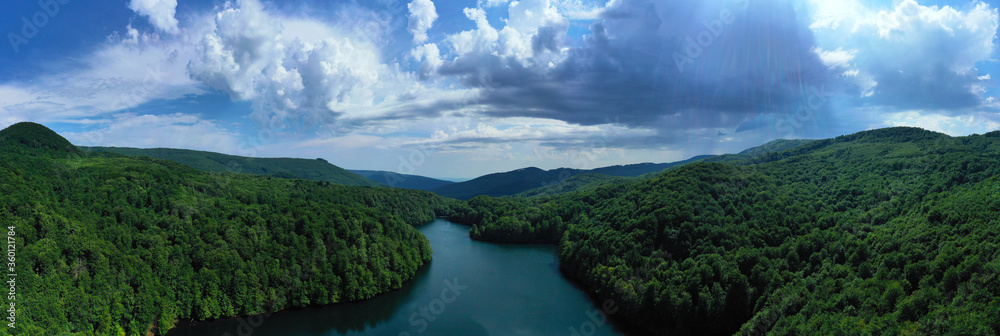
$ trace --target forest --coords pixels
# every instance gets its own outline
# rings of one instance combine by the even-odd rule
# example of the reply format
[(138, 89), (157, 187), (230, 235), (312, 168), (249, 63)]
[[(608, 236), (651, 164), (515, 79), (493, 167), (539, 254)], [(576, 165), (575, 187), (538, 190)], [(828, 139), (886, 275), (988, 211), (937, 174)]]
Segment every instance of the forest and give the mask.
[(1000, 132), (958, 138), (914, 128), (889, 128), (816, 141), (782, 142), (742, 154), (713, 157), (637, 178), (580, 178), (516, 197), (479, 196), (463, 202), (416, 190), (336, 185), (328, 182), (202, 171), (167, 160), (81, 150), (39, 124), (20, 123), (0, 132), (0, 216), (16, 230), (18, 286), (19, 295), (19, 334), (131, 335), (162, 334), (180, 320), (202, 320), (365, 299), (400, 286), (431, 260), (428, 240), (412, 227), (440, 217), (469, 226), (471, 239), (501, 243), (541, 243), (557, 245), (561, 271), (600, 300), (612, 300), (619, 308), (611, 317), (652, 334), (713, 335), (991, 335), (1000, 333), (1000, 237)]
[(469, 226), (472, 239), (508, 243), (557, 243), (561, 269), (601, 300), (613, 300), (621, 309), (614, 317), (658, 335), (994, 335), (1000, 333), (1000, 236), (1000, 132), (958, 138), (914, 128), (900, 127), (863, 132), (720, 161), (693, 163), (634, 182), (610, 183), (557, 195), (526, 198), (494, 198), (482, 196), (449, 208), (444, 216)]
[(412, 226), (428, 222), (450, 201), (427, 192), (399, 189), (345, 186), (322, 182), (201, 171), (166, 160), (101, 152), (83, 152), (52, 131), (38, 124), (18, 123), (0, 132), (0, 218), (17, 233), (17, 335), (132, 335), (163, 334), (179, 320), (201, 320), (274, 311), (287, 308), (362, 300), (400, 286), (431, 258), (429, 241)]
[(201, 170), (213, 172), (225, 172), (258, 175), (272, 177), (321, 181), (345, 185), (360, 186), (385, 186), (379, 183), (334, 165), (321, 158), (313, 159), (283, 158), (265, 158), (245, 157), (209, 152), (182, 149), (162, 148), (143, 149), (116, 147), (78, 147), (84, 152), (108, 152), (134, 156), (145, 156), (172, 161)]

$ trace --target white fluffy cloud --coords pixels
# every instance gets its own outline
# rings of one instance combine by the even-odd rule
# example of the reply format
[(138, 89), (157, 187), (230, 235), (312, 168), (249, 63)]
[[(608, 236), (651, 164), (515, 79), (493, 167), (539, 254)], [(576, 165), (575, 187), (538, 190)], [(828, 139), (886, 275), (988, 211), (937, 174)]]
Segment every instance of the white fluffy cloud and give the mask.
[[(516, 67), (538, 67), (542, 70), (553, 66), (565, 57), (564, 49), (566, 33), (569, 27), (569, 21), (559, 11), (555, 3), (549, 0), (526, 0), (508, 2), (508, 16), (502, 27), (494, 27), (489, 21), (483, 8), (465, 8), (463, 12), (467, 18), (476, 24), (477, 28), (448, 35), (445, 39), (450, 50), (446, 59), (451, 65), (450, 73), (468, 72), (477, 67), (474, 63), (486, 63), (491, 66), (512, 60), (517, 61)], [(486, 5), (503, 5), (487, 3)]]
[(441, 58), (440, 51), (435, 43), (429, 43), (415, 47), (411, 52), (412, 57), (421, 63), (419, 70), (420, 77), (424, 79), (431, 77), (437, 70), (443, 62)]
[(429, 0), (414, 0), (408, 4), (409, 14), (408, 30), (413, 36), (413, 43), (418, 44), (424, 43), (428, 39), (427, 32), (432, 26), (434, 22), (438, 17), (433, 1)]
[[(236, 4), (231, 4), (217, 14), (208, 25), (212, 28), (196, 44), (197, 57), (187, 66), (191, 77), (213, 88), (229, 94), (236, 100), (254, 102), (254, 120), (263, 125), (272, 125), (277, 121), (295, 121), (304, 119), (317, 125), (329, 125), (343, 118), (366, 118), (368, 109), (376, 105), (391, 101), (403, 90), (396, 90), (414, 81), (394, 67), (381, 62), (380, 50), (371, 42), (372, 36), (359, 36), (335, 27), (308, 20), (283, 17), (270, 13), (256, 0), (244, 0)], [(287, 30), (286, 26), (294, 27), (315, 26), (323, 29), (313, 29), (310, 37)]]
[(984, 3), (974, 3), (963, 11), (952, 7), (924, 6), (913, 0), (904, 0), (887, 9), (876, 9), (867, 7), (856, 0), (823, 1), (814, 0), (814, 20), (811, 26), (817, 37), (817, 53), (828, 66), (842, 68), (843, 73), (854, 80), (859, 93), (873, 104), (893, 106), (908, 109), (952, 109), (979, 106), (983, 101), (977, 88), (982, 80), (975, 63), (991, 60), (995, 49), (994, 41), (998, 26), (997, 10)]
[(178, 32), (178, 21), (175, 17), (176, 8), (177, 4), (176, 0), (131, 0), (128, 7), (135, 12), (148, 18), (152, 25), (161, 31), (172, 34)]

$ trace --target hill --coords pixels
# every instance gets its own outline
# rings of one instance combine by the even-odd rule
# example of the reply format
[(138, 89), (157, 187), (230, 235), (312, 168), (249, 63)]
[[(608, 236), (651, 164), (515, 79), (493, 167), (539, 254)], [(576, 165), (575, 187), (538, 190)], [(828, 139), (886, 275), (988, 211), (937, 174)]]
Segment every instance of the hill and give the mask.
[(707, 159), (714, 157), (714, 155), (699, 155), (686, 160), (668, 163), (645, 163), (625, 165), (619, 165), (599, 168), (590, 170), (589, 172), (614, 176), (629, 177), (638, 177), (645, 174), (658, 172), (682, 165)]
[[(769, 153), (786, 151), (809, 143), (813, 140), (775, 140), (764, 145), (748, 149), (738, 154), (696, 156), (689, 159), (675, 162), (658, 164), (650, 163), (611, 166), (587, 170), (564, 168), (545, 170), (534, 167), (519, 169), (514, 171), (490, 174), (468, 181), (450, 184), (430, 190), (441, 195), (458, 199), (467, 200), (480, 195), (495, 197), (519, 195), (550, 195), (578, 189), (585, 185), (584, 180), (597, 181), (610, 180), (614, 177), (651, 177), (649, 175), (695, 162), (724, 162), (745, 160), (758, 157)], [(566, 182), (569, 178), (582, 174), (593, 174), (604, 175), (604, 177), (591, 175), (586, 178)]]
[(273, 177), (313, 180), (352, 186), (383, 186), (383, 185), (364, 177), (341, 168), (322, 159), (272, 158), (257, 158), (245, 157), (202, 151), (160, 148), (148, 149), (113, 147), (81, 147), (84, 151), (93, 152), (109, 152), (135, 156), (145, 156), (172, 161), (205, 171), (240, 173)]
[(423, 176), (403, 174), (385, 171), (361, 170), (348, 170), (351, 172), (357, 174), (381, 184), (396, 188), (414, 189), (419, 190), (431, 191), (442, 186), (454, 183), (455, 182), (440, 180)]
[(1000, 138), (994, 133), (955, 138), (915, 128), (888, 128), (804, 143), (788, 149), (725, 162), (697, 162), (629, 183), (614, 184), (553, 196), (529, 198), (476, 197), (447, 214), (450, 219), (471, 225), (470, 234), (474, 239), (499, 242), (549, 242), (558, 244), (561, 269), (599, 299), (615, 303), (616, 316), (654, 334), (716, 335), (749, 334), (896, 335), (902, 334), (991, 335), (1000, 333), (1000, 283), (994, 281), (1000, 274), (1000, 218)]
[(35, 149), (40, 149), (54, 151), (69, 154), (80, 154), (80, 150), (64, 138), (53, 131), (39, 124), (30, 122), (19, 122), (8, 127), (0, 131), (0, 147), (7, 147), (8, 150), (14, 150), (13, 147), (25, 147)]
[[(680, 166), (689, 163), (714, 157), (707, 155), (694, 157), (687, 160), (670, 163), (655, 164), (649, 163), (611, 166), (588, 170), (565, 168), (545, 170), (535, 167), (524, 168), (512, 171), (485, 175), (472, 180), (446, 185), (430, 190), (443, 196), (465, 200), (481, 195), (496, 197), (501, 196), (511, 196), (523, 193), (527, 195), (550, 194), (558, 191), (563, 192), (580, 188), (584, 185), (583, 181), (609, 180), (618, 177), (636, 177), (640, 175)], [(561, 186), (549, 188), (563, 183), (572, 177), (587, 173), (588, 177), (571, 181)], [(531, 191), (540, 188), (544, 190)]]
[(167, 160), (105, 152), (67, 156), (62, 150), (64, 143), (41, 125), (21, 125), (0, 131), (0, 138), (6, 139), (0, 148), (0, 216), (16, 250), (16, 300), (17, 335), (134, 335), (163, 334), (178, 320), (203, 320), (273, 311), (295, 307), (360, 300), (400, 287), (432, 258), (428, 240), (411, 226), (429, 222), (451, 201), (428, 192), (400, 189), (346, 186), (320, 182), (202, 171)]
[(479, 195), (500, 196), (513, 195), (528, 190), (551, 184), (555, 184), (575, 175), (582, 174), (581, 170), (563, 168), (551, 170), (544, 170), (534, 167), (529, 167), (508, 172), (489, 174), (464, 182), (449, 184), (435, 189), (432, 191), (442, 196), (460, 199), (468, 199)]
[(609, 175), (589, 173), (576, 175), (556, 184), (533, 189), (516, 194), (515, 197), (532, 197), (551, 196), (584, 189), (589, 188), (595, 188), (610, 183), (625, 183), (632, 180), (633, 178), (613, 176)]
[(816, 140), (791, 140), (779, 139), (764, 144), (760, 146), (750, 148), (735, 154), (725, 154), (703, 159), (702, 162), (742, 162), (747, 160), (756, 159), (763, 156), (767, 156), (773, 153), (783, 152), (792, 150), (814, 142)]

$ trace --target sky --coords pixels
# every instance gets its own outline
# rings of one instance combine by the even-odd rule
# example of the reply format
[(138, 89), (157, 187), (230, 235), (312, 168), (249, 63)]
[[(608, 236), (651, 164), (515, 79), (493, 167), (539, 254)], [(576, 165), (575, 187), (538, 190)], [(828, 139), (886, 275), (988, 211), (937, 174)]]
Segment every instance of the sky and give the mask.
[(914, 126), (957, 136), (1000, 130), (1000, 102), (996, 101), (998, 2), (889, 0), (453, 0), (287, 1), (141, 0), (26, 0), (0, 2), (0, 128), (23, 120), (45, 124), (77, 145), (193, 149), (256, 157), (323, 158), (346, 169), (369, 169), (456, 179), (527, 167), (588, 169), (617, 164), (679, 161), (696, 155), (733, 153), (777, 139), (826, 138), (875, 128)]

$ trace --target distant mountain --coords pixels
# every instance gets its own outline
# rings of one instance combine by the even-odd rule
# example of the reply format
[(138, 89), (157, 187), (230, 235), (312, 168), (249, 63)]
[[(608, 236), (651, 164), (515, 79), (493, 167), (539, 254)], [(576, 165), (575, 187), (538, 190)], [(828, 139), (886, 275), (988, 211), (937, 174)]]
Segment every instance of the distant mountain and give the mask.
[(85, 151), (92, 152), (109, 152), (133, 156), (145, 156), (177, 162), (200, 170), (216, 172), (231, 172), (282, 178), (289, 178), (322, 181), (351, 186), (383, 186), (379, 183), (341, 168), (322, 159), (268, 158), (256, 158), (236, 156), (210, 152), (192, 150), (160, 148), (147, 149), (116, 147), (79, 147)]
[(704, 159), (703, 162), (728, 162), (741, 161), (756, 158), (766, 154), (781, 152), (799, 147), (817, 141), (815, 140), (801, 140), (803, 139), (791, 140), (780, 139), (771, 141), (760, 146), (750, 148), (735, 154), (726, 154)]
[(469, 199), (479, 195), (500, 196), (513, 195), (528, 190), (560, 182), (583, 171), (565, 168), (546, 171), (535, 167), (530, 167), (508, 172), (496, 173), (482, 176), (469, 181), (445, 185), (431, 191), (440, 195), (460, 199)]
[(541, 187), (522, 192), (515, 195), (517, 197), (531, 197), (550, 196), (597, 187), (616, 182), (626, 183), (636, 179), (636, 178), (615, 176), (592, 173), (583, 173), (585, 174), (576, 175), (556, 184)]
[[(696, 156), (686, 160), (668, 163), (646, 163), (610, 166), (588, 170), (561, 168), (548, 171), (533, 167), (507, 172), (490, 174), (469, 181), (450, 184), (431, 190), (443, 196), (466, 200), (481, 195), (485, 195), (494, 197), (515, 195), (524, 196), (551, 195), (578, 190), (592, 182), (600, 183), (619, 177), (651, 177), (656, 173), (695, 162), (727, 162), (751, 159), (766, 154), (787, 151), (815, 141), (813, 140), (775, 140), (760, 146), (751, 148), (736, 154)], [(589, 176), (574, 180), (569, 179), (582, 174), (589, 174)]]
[(357, 174), (374, 181), (391, 187), (400, 188), (421, 190), (430, 191), (448, 184), (453, 184), (454, 182), (442, 180), (421, 176), (395, 173), (386, 171), (364, 170), (348, 170), (351, 172)]
[(669, 168), (714, 157), (714, 155), (702, 155), (700, 156), (696, 156), (686, 160), (668, 163), (644, 163), (636, 164), (611, 166), (590, 170), (590, 172), (614, 176), (633, 177), (637, 177), (649, 173), (662, 171)]
[[(513, 171), (485, 175), (469, 181), (450, 184), (431, 190), (443, 196), (461, 199), (470, 199), (476, 196), (485, 195), (496, 197), (515, 195), (539, 188), (546, 188), (529, 194), (542, 194), (558, 193), (578, 189), (584, 185), (583, 181), (601, 181), (613, 179), (617, 177), (636, 177), (644, 174), (656, 172), (713, 157), (711, 156), (698, 156), (687, 160), (670, 163), (663, 163), (659, 164), (647, 163), (611, 166), (588, 170), (565, 168), (546, 170), (534, 167), (524, 168)], [(588, 174), (588, 178), (571, 181), (567, 184), (559, 185), (571, 178), (583, 174)]]

